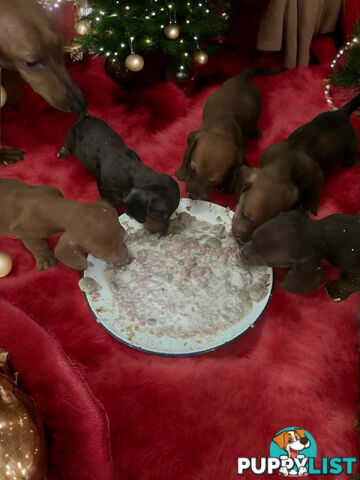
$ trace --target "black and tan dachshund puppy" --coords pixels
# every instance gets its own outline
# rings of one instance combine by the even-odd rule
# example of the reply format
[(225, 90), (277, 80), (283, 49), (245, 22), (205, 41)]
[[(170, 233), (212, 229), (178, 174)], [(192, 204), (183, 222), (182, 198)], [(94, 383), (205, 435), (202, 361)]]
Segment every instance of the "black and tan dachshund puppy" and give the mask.
[(280, 285), (285, 289), (292, 292), (309, 292), (320, 286), (323, 281), (324, 276), (321, 264), (323, 258), (341, 270), (340, 276), (335, 280), (326, 284), (325, 289), (335, 302), (341, 301), (360, 289), (360, 215), (353, 216), (344, 214), (334, 214), (319, 220), (310, 219), (303, 210), (294, 210), (289, 212), (281, 214), (265, 223), (255, 230), (252, 241), (247, 242), (241, 250), (241, 255), (245, 262), (251, 265), (266, 265), (272, 267), (291, 267)]
[(299, 206), (316, 215), (319, 201), (321, 194), (324, 174), (340, 162), (346, 167), (358, 162), (358, 137), (349, 117), (352, 112), (360, 106), (360, 94), (339, 110), (321, 113), (308, 123), (298, 128), (286, 139), (282, 142), (271, 145), (263, 154), (260, 160), (260, 168), (253, 168), (246, 166), (240, 166), (237, 181), (237, 189), (238, 203), (233, 220), (232, 231), (239, 241), (244, 242), (250, 240), (254, 230), (260, 225), (279, 214)]
[(261, 136), (258, 122), (262, 108), (260, 90), (252, 78), (257, 75), (271, 75), (287, 69), (273, 70), (268, 70), (260, 68), (253, 68), (244, 71), (240, 74), (224, 82), (206, 101), (203, 111), (203, 121), (199, 129), (190, 133), (188, 137), (188, 142), (181, 166), (175, 173), (178, 179), (186, 183), (186, 189), (190, 198), (205, 200), (215, 188), (219, 188), (226, 193), (234, 193), (237, 168), (241, 165), (247, 165), (244, 149), (247, 139)]
[(65, 143), (58, 153), (59, 159), (73, 154), (96, 176), (98, 187), (101, 197), (107, 199), (112, 205), (116, 207), (122, 204), (127, 214), (141, 223), (152, 233), (166, 233), (170, 217), (179, 205), (180, 193), (178, 183), (168, 175), (159, 173), (144, 165), (136, 153), (127, 147), (122, 138), (102, 120), (86, 114), (81, 116), (77, 122), (71, 127), (67, 134)]

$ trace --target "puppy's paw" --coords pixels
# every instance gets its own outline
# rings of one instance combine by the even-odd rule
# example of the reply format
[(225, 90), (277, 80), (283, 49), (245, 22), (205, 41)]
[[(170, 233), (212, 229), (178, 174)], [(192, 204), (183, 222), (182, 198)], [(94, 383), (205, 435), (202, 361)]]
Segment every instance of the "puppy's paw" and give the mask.
[(8, 148), (0, 148), (0, 164), (7, 165), (11, 165), (16, 163), (20, 161), (24, 158), (25, 152), (20, 150)]
[(69, 156), (71, 154), (65, 144), (64, 146), (62, 146), (58, 152), (57, 157), (58, 158), (65, 158)]
[(38, 258), (37, 257), (36, 264), (36, 268), (41, 271), (47, 270), (56, 264), (56, 260), (55, 256), (51, 253), (51, 254)]
[(346, 299), (350, 295), (359, 289), (352, 285), (345, 282), (340, 279), (338, 279), (327, 283), (324, 287), (329, 296), (336, 302), (338, 303)]

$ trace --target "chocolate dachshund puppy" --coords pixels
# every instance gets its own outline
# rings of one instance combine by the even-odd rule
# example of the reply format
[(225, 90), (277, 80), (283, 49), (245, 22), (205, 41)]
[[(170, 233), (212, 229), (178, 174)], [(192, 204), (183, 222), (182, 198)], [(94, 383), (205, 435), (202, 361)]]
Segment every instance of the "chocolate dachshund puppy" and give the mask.
[(283, 142), (271, 145), (263, 154), (260, 160), (260, 168), (253, 168), (246, 166), (240, 167), (237, 182), (237, 195), (239, 199), (233, 219), (232, 231), (241, 243), (248, 241), (257, 227), (280, 213), (300, 206), (316, 215), (319, 201), (321, 194), (324, 174), (341, 161), (345, 168), (358, 162), (357, 155), (359, 141), (355, 130), (350, 121), (349, 116), (360, 104), (360, 94), (343, 107), (336, 111), (321, 113), (308, 123), (298, 128)]
[(122, 138), (103, 121), (84, 113), (70, 129), (67, 134), (65, 143), (58, 153), (59, 159), (73, 154), (96, 176), (99, 191), (102, 198), (106, 199), (115, 207), (122, 203), (127, 214), (143, 224), (152, 233), (166, 233), (169, 223), (169, 218), (179, 205), (180, 193), (178, 183), (168, 175), (159, 173), (144, 165), (136, 153), (127, 147)]
[(188, 142), (180, 168), (175, 172), (176, 178), (186, 183), (186, 189), (190, 198), (205, 200), (215, 188), (220, 188), (226, 193), (234, 193), (237, 168), (241, 165), (247, 165), (244, 149), (245, 144), (248, 138), (255, 138), (261, 135), (258, 123), (261, 111), (261, 97), (259, 89), (253, 80), (254, 76), (262, 74), (268, 75), (277, 73), (287, 69), (273, 70), (268, 70), (260, 68), (253, 68), (244, 71), (240, 74), (224, 82), (206, 101), (203, 111), (203, 122), (199, 129), (190, 133), (188, 137)]
[[(124, 242), (125, 230), (119, 223), (116, 210), (104, 200), (99, 199), (91, 205), (81, 202), (65, 199), (59, 190), (51, 186), (34, 186), (15, 179), (0, 178), (0, 201), (3, 208), (0, 211), (0, 235), (12, 236), (18, 238), (31, 253), (36, 261), (36, 267), (40, 270), (45, 270), (54, 265), (57, 259), (71, 268), (78, 270), (87, 269), (88, 263), (83, 252), (89, 253), (111, 264), (123, 265), (129, 262), (129, 256), (127, 248)], [(44, 239), (58, 232), (62, 233), (53, 252), (49, 248), (47, 243)]]
[(285, 289), (292, 292), (310, 292), (322, 284), (324, 275), (321, 266), (321, 260), (325, 259), (341, 270), (340, 275), (337, 279), (326, 284), (325, 289), (335, 302), (341, 301), (360, 289), (360, 215), (353, 216), (344, 214), (334, 214), (319, 220), (310, 219), (303, 210), (294, 210), (289, 212), (281, 214), (265, 223), (255, 230), (252, 241), (247, 242), (241, 250), (241, 255), (245, 262), (251, 265), (266, 265), (272, 267), (291, 267), (280, 285)]

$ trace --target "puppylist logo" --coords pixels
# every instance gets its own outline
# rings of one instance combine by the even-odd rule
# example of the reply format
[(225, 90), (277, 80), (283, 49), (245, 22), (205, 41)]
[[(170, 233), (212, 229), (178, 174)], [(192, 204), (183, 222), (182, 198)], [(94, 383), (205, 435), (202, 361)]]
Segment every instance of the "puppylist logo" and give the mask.
[(272, 439), (270, 446), (270, 457), (253, 458), (241, 457), (238, 458), (237, 471), (238, 475), (243, 475), (247, 470), (258, 475), (267, 474), (271, 475), (275, 473), (281, 476), (292, 477), (300, 477), (317, 474), (334, 475), (338, 475), (344, 472), (350, 476), (353, 472), (354, 465), (358, 460), (353, 457), (322, 457), (315, 465), (315, 461), (317, 454), (317, 449), (315, 441), (311, 434), (306, 430), (296, 427), (289, 427), (279, 431)]

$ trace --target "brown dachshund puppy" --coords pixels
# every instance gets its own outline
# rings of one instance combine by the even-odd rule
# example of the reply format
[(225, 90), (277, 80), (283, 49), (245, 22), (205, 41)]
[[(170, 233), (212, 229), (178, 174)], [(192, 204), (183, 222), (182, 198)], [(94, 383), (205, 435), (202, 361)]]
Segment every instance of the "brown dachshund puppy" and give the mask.
[(341, 161), (346, 168), (357, 162), (358, 138), (349, 118), (350, 114), (360, 105), (360, 94), (338, 111), (326, 112), (317, 116), (310, 122), (300, 127), (281, 143), (271, 145), (263, 154), (260, 160), (260, 169), (243, 166), (239, 169), (236, 191), (239, 200), (233, 219), (232, 229), (233, 233), (240, 242), (248, 241), (257, 227), (280, 213), (299, 206), (316, 215), (322, 188), (324, 173)]
[(353, 216), (342, 214), (334, 214), (319, 220), (310, 219), (302, 210), (295, 210), (281, 214), (265, 223), (255, 230), (252, 241), (247, 242), (241, 250), (241, 255), (245, 262), (251, 265), (266, 265), (272, 267), (291, 267), (280, 285), (285, 289), (292, 292), (310, 292), (322, 284), (324, 275), (321, 266), (321, 260), (325, 259), (341, 270), (340, 275), (336, 280), (326, 284), (325, 288), (330, 296), (337, 302), (341, 301), (360, 289), (360, 215)]
[(59, 151), (58, 155), (59, 159), (73, 154), (96, 176), (100, 195), (107, 200), (115, 207), (122, 203), (127, 214), (143, 224), (152, 233), (166, 233), (170, 217), (178, 206), (180, 198), (180, 191), (177, 182), (168, 175), (159, 173), (144, 165), (136, 153), (127, 147), (122, 138), (101, 119), (84, 114), (79, 119), (68, 131), (65, 144)]
[[(120, 265), (128, 263), (129, 259), (127, 248), (123, 241), (125, 233), (118, 220), (116, 210), (109, 205), (107, 201), (98, 200), (92, 205), (71, 200), (64, 199), (62, 193), (52, 186), (33, 186), (14, 179), (0, 179), (0, 200), (2, 207), (0, 214), (0, 235), (12, 236), (20, 239), (24, 245), (32, 254), (36, 261), (36, 267), (40, 270), (48, 269), (58, 260), (73, 269), (82, 270), (87, 268), (87, 261), (83, 253), (87, 252), (109, 263)], [(63, 232), (57, 244), (53, 253), (44, 239), (58, 232)]]
[(243, 149), (248, 138), (255, 138), (261, 135), (258, 125), (261, 109), (261, 95), (258, 87), (253, 81), (253, 76), (261, 74), (274, 74), (283, 70), (267, 70), (259, 68), (246, 70), (239, 75), (228, 80), (207, 99), (203, 111), (203, 122), (199, 129), (189, 134), (188, 141), (181, 166), (175, 173), (178, 179), (186, 183), (186, 189), (190, 198), (205, 200), (215, 188), (220, 188), (226, 193), (234, 192), (237, 168), (241, 165), (248, 164)]
[[(51, 23), (42, 7), (34, 0), (0, 0), (0, 68), (16, 70), (29, 85), (51, 105), (58, 110), (80, 113), (86, 109), (86, 105), (83, 95), (70, 76), (65, 66), (62, 50), (64, 40)], [(24, 152), (9, 149), (5, 150), (0, 149), (0, 162), (10, 164), (22, 159)]]

